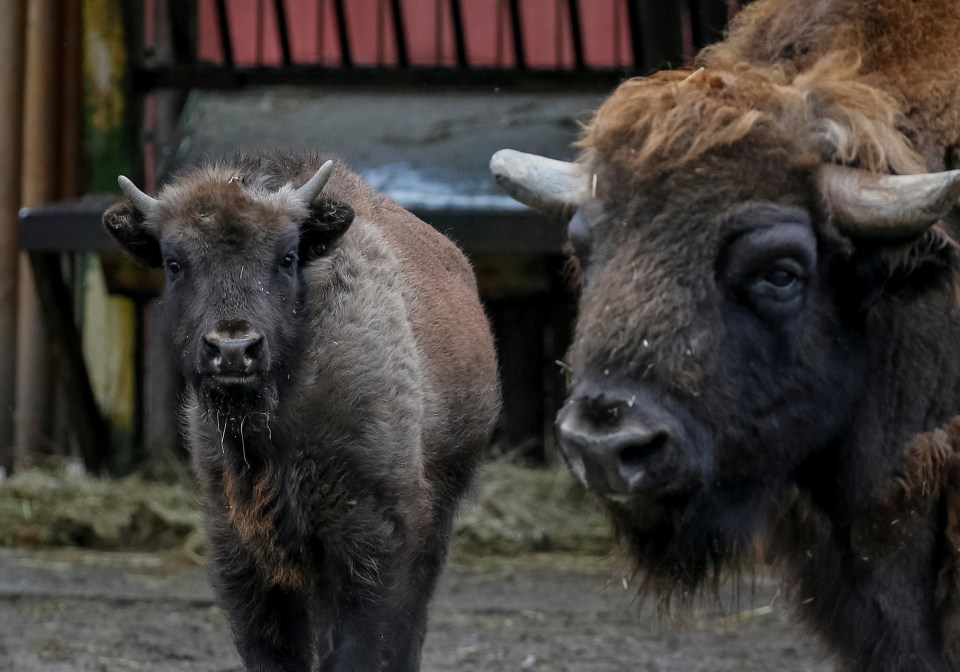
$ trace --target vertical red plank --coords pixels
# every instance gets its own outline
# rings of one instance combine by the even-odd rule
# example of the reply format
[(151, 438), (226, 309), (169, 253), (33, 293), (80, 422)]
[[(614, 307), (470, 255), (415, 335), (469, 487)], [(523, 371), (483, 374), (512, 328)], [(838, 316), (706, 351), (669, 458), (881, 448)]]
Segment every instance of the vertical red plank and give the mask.
[(365, 2), (346, 2), (346, 13), (353, 57), (354, 61), (357, 65), (396, 65), (396, 48), (388, 3), (381, 0), (369, 0)]
[(197, 42), (197, 55), (198, 61), (203, 62), (222, 64), (224, 62), (222, 46), (220, 42), (217, 26), (216, 12), (214, 0), (200, 0), (197, 4), (197, 29), (198, 33)]
[(257, 23), (258, 5), (262, 0), (238, 3), (227, 3), (227, 18), (229, 30), (232, 36), (235, 65), (239, 67), (247, 67), (257, 64)]
[(521, 18), (528, 67), (550, 69), (570, 67), (572, 63), (572, 48), (569, 30), (569, 19), (565, 8), (560, 6), (562, 0), (524, 0), (521, 5)]
[(316, 0), (286, 0), (285, 4), (292, 58), (294, 63), (312, 63), (316, 61), (316, 43), (318, 8)]
[(514, 58), (508, 13), (505, 0), (471, 0), (462, 4), (468, 50), (472, 65), (480, 67), (514, 67)]
[(155, 0), (143, 0), (143, 45), (145, 50), (149, 51), (153, 51), (156, 43), (155, 34), (156, 30), (155, 21)]
[(437, 50), (437, 45), (435, 33), (438, 18), (437, 9), (437, 0), (404, 0), (401, 5), (403, 18), (407, 29), (408, 53), (411, 65), (424, 65), (431, 66), (436, 64)]
[(590, 0), (580, 2), (580, 11), (582, 26), (584, 57), (586, 65), (593, 68), (613, 67), (619, 64), (619, 58), (616, 52), (617, 38), (614, 34), (614, 26), (620, 22), (618, 17), (617, 6), (621, 4), (622, 0)]
[(276, 16), (272, 6), (272, 0), (258, 0), (259, 8), (259, 28), (262, 32), (262, 51), (260, 61), (260, 65), (277, 66), (282, 65), (282, 60)]

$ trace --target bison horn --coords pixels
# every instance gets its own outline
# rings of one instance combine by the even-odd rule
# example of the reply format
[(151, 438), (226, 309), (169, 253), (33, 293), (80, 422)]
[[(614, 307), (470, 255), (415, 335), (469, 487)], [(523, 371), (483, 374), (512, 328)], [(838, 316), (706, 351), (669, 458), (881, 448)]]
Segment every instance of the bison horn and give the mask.
[(310, 206), (319, 194), (320, 194), (331, 175), (333, 168), (333, 161), (328, 159), (306, 183), (296, 190), (296, 196), (303, 204)]
[(155, 210), (159, 203), (156, 199), (149, 196), (136, 187), (133, 182), (121, 174), (118, 178), (119, 186), (124, 195), (131, 201), (139, 212), (146, 215)]
[(550, 215), (561, 215), (563, 211), (575, 208), (588, 197), (588, 180), (584, 168), (579, 164), (561, 161), (508, 149), (502, 149), (494, 154), (490, 162), (490, 169), (498, 184), (514, 199), (534, 209)]
[(960, 197), (960, 170), (914, 175), (879, 175), (858, 169), (836, 165), (824, 165), (820, 172), (819, 187), (839, 230), (847, 236), (865, 238), (893, 238), (918, 236), (949, 212)]

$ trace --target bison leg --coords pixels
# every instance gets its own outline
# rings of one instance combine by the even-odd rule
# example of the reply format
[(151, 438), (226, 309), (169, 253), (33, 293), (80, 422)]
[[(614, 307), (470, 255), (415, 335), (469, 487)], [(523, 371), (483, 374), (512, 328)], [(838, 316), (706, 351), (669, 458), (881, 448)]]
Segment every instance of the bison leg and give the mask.
[(428, 606), (445, 558), (449, 529), (437, 532), (428, 539), (408, 567), (399, 567), (391, 576), (381, 575), (384, 590), (365, 600), (347, 600), (339, 611), (334, 651), (322, 668), (323, 672), (357, 672), (371, 670), (387, 672), (416, 672), (420, 669), (421, 653), (427, 629)]
[[(322, 667), (323, 672), (417, 672), (420, 667), (421, 650), (426, 630), (427, 598), (417, 599), (412, 595), (401, 597), (399, 601), (392, 596), (381, 596), (376, 602), (344, 608), (340, 614), (337, 625), (334, 651)], [(401, 604), (405, 599), (408, 604)]]
[(281, 588), (266, 581), (253, 560), (238, 544), (222, 539), (212, 540), (213, 551), (211, 565), (214, 586), (232, 629), (237, 647), (247, 672), (311, 672), (317, 655), (315, 642), (317, 638), (308, 599), (300, 592)]

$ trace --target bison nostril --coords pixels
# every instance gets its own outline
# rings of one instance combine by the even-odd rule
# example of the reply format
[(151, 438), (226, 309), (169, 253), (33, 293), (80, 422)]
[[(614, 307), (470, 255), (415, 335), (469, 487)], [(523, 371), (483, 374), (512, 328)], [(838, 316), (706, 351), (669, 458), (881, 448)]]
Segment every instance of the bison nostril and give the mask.
[(265, 343), (262, 336), (254, 332), (249, 332), (241, 335), (235, 336), (214, 332), (203, 337), (202, 346), (207, 365), (212, 373), (219, 375), (234, 376), (244, 376), (256, 373), (262, 368), (262, 362), (265, 352)]
[(263, 338), (259, 335), (254, 335), (250, 337), (251, 343), (246, 346), (245, 354), (245, 358), (251, 361), (254, 361), (260, 357), (263, 347)]
[(218, 360), (220, 357), (220, 347), (218, 342), (209, 336), (205, 336), (203, 339), (203, 346), (204, 354), (210, 359), (214, 361)]
[(619, 451), (619, 463), (621, 471), (627, 476), (635, 474), (643, 470), (650, 457), (666, 446), (669, 437), (666, 432), (655, 432), (650, 438), (642, 436), (633, 437), (631, 441)]

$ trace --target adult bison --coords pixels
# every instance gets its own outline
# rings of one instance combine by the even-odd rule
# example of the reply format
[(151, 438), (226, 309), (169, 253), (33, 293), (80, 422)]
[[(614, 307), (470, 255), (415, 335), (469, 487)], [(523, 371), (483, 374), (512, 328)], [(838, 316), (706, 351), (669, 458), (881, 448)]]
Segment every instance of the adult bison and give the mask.
[(742, 11), (725, 41), (701, 53), (695, 70), (663, 72), (622, 83), (582, 132), (580, 159), (571, 165), (504, 149), (490, 163), (498, 181), (520, 201), (569, 220), (569, 235), (581, 279), (578, 323), (568, 357), (572, 373), (569, 399), (557, 418), (561, 446), (573, 474), (604, 498), (617, 530), (660, 599), (683, 598), (727, 569), (742, 569), (763, 556), (779, 560), (802, 614), (839, 655), (844, 670), (960, 670), (960, 458), (960, 372), (960, 211), (960, 61), (956, 55), (960, 4), (952, 0), (764, 0)]
[(212, 578), (246, 668), (252, 672), (418, 670), (430, 596), (443, 563), (456, 505), (472, 477), (497, 415), (499, 396), (492, 340), (468, 262), (452, 243), (394, 203), (376, 193), (345, 167), (313, 157), (277, 155), (243, 158), (201, 167), (179, 176), (154, 199), (119, 177), (126, 199), (105, 212), (104, 224), (113, 237), (145, 263), (166, 268), (162, 327), (188, 384), (183, 413), (188, 445), (200, 481), (209, 538)]

